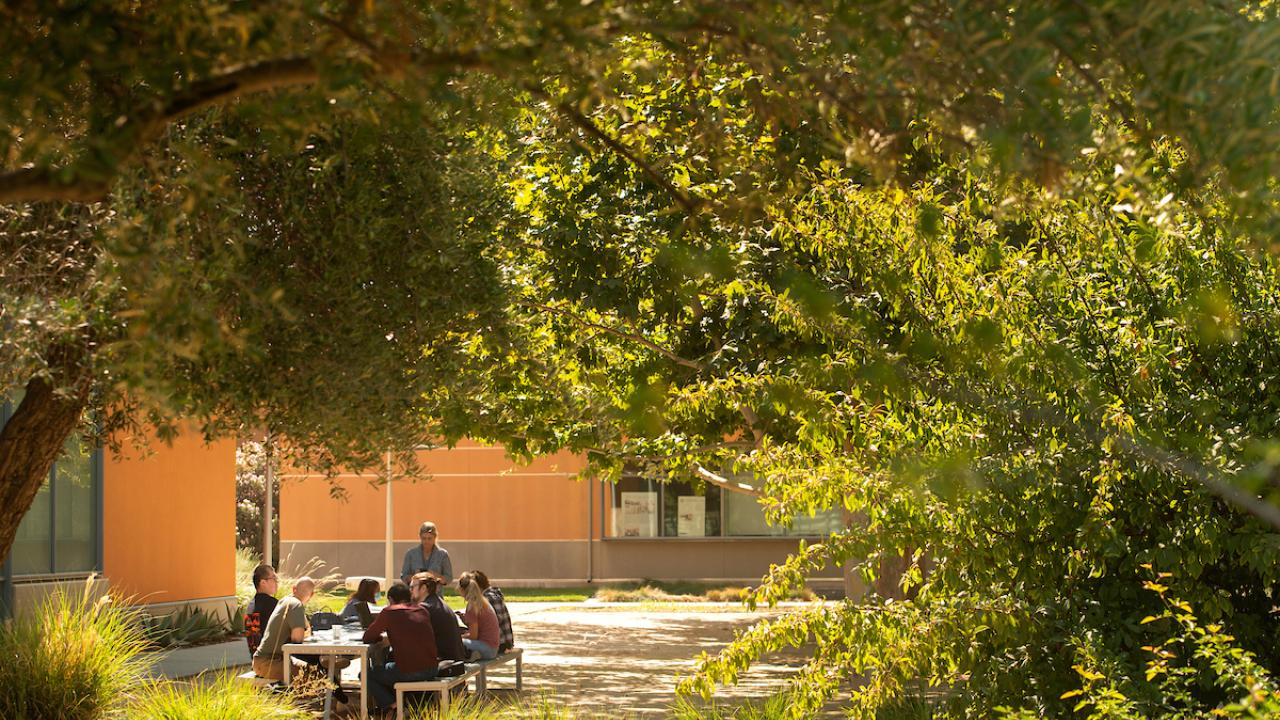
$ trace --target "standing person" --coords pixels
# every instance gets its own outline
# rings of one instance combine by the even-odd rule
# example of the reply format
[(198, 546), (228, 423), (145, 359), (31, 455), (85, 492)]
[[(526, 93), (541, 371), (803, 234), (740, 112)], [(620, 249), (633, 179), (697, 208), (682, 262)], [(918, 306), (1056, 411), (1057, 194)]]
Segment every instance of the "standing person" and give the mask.
[(439, 660), (430, 616), (426, 608), (412, 601), (410, 589), (404, 583), (396, 582), (387, 590), (388, 604), (364, 633), (363, 641), (370, 644), (378, 642), (385, 631), (395, 660), (383, 666), (372, 665), (369, 669), (370, 691), (379, 709), (385, 712), (395, 709), (395, 683), (400, 682), (415, 682), (429, 680), (436, 676)]
[(434, 522), (424, 521), (420, 527), (420, 545), (406, 552), (402, 567), (401, 579), (407, 586), (412, 576), (420, 572), (430, 572), (441, 586), (448, 586), (453, 580), (453, 571), (450, 556), (446, 550), (437, 545), (438, 531)]
[(460, 579), (459, 586), (467, 603), (463, 619), (468, 628), (463, 636), (464, 646), (473, 659), (491, 660), (496, 657), (500, 639), (500, 633), (495, 612), (478, 584), (469, 573)]
[(255, 654), (261, 642), (265, 625), (273, 613), (278, 602), (274, 595), (278, 590), (278, 577), (273, 567), (268, 564), (261, 564), (255, 568), (252, 576), (255, 594), (246, 607), (244, 618), (247, 643), (251, 657)]
[(500, 634), (500, 642), (497, 652), (501, 653), (514, 648), (514, 633), (510, 614), (505, 603), (505, 597), (500, 589), (492, 586), (486, 574), (478, 569), (465, 574), (470, 574), (475, 582), (481, 587), (483, 594), (494, 610), (499, 624)]
[(359, 620), (361, 616), (359, 607), (363, 606), (366, 612), (371, 604), (376, 604), (376, 597), (380, 589), (380, 584), (376, 579), (366, 578), (360, 581), (357, 591), (353, 594), (340, 614), (342, 621)]
[(465, 661), (467, 656), (457, 618), (438, 595), (438, 585), (430, 574), (423, 572), (413, 576), (410, 586), (413, 601), (421, 604), (430, 614), (439, 660), (454, 660)]

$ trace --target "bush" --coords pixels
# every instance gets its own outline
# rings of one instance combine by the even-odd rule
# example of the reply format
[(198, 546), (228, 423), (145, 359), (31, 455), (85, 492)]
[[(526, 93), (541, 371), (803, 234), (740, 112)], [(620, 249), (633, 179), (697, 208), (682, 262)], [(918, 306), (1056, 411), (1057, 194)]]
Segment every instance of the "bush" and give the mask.
[(309, 720), (311, 714), (294, 702), (290, 695), (265, 692), (249, 684), (240, 682), (230, 675), (221, 675), (213, 683), (186, 685), (169, 682), (155, 683), (148, 685), (138, 700), (129, 708), (128, 717), (132, 720)]
[(32, 616), (17, 619), (0, 629), (0, 712), (0, 718), (15, 720), (91, 720), (103, 717), (125, 692), (142, 682), (149, 664), (141, 654), (148, 646), (132, 609), (95, 597), (91, 579), (80, 593), (56, 593), (41, 603)]
[(166, 648), (200, 643), (208, 640), (229, 636), (237, 626), (243, 631), (243, 622), (236, 619), (236, 609), (227, 606), (228, 617), (225, 621), (220, 617), (191, 606), (185, 606), (179, 611), (168, 615), (154, 616), (144, 614), (140, 616), (139, 621), (145, 638), (155, 647)]

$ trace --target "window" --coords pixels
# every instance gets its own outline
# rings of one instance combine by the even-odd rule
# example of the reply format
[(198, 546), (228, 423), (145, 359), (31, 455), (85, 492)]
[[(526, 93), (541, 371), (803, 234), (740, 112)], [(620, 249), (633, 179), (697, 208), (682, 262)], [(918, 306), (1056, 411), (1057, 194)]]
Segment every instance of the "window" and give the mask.
[[(63, 452), (38, 493), (32, 506), (20, 523), (9, 559), (9, 571), (15, 577), (52, 574), (85, 573), (98, 570), (101, 541), (99, 513), (101, 485), (101, 450), (91, 446), (78, 436), (71, 436), (66, 442)], [(21, 398), (21, 393), (0, 408), (0, 427), (4, 424)]]
[[(661, 483), (637, 474), (625, 474), (612, 488), (612, 537), (622, 538), (677, 537), (776, 537), (825, 535), (844, 527), (840, 509), (821, 511), (813, 517), (797, 517), (790, 529), (769, 525), (757, 498), (748, 494), (723, 490), (715, 485), (685, 481)], [(752, 477), (734, 479), (750, 484)]]

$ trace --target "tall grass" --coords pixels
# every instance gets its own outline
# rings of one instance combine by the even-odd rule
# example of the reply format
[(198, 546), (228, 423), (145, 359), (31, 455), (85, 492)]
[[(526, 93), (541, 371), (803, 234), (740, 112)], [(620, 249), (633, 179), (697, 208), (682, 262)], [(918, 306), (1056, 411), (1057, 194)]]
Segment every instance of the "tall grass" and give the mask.
[(161, 682), (148, 685), (137, 700), (128, 707), (126, 715), (130, 720), (310, 720), (313, 714), (293, 702), (290, 695), (267, 692), (236, 680), (233, 675), (221, 675), (211, 683), (186, 685), (170, 682)]
[(41, 602), (32, 615), (21, 617), (0, 628), (0, 717), (9, 720), (95, 720), (104, 716), (124, 694), (142, 682), (150, 663), (142, 654), (148, 645), (132, 609), (96, 596), (91, 578), (79, 592), (54, 593)]
[[(320, 558), (314, 557), (298, 566), (293, 574), (284, 572), (279, 568), (292, 568), (291, 555), (280, 559), (277, 569), (279, 596), (283, 597), (291, 592), (294, 583), (299, 577), (310, 576), (316, 583), (316, 593), (309, 605), (309, 611), (328, 609), (335, 603), (339, 609), (345, 601), (345, 594), (342, 587), (343, 576), (335, 567), (332, 571), (321, 574), (326, 565)], [(249, 549), (237, 548), (236, 553), (236, 591), (239, 608), (243, 611), (255, 592), (252, 580), (253, 571), (261, 562), (260, 556)], [(344, 599), (338, 600), (341, 595)]]
[(685, 698), (681, 698), (671, 707), (671, 720), (781, 720), (792, 717), (788, 712), (791, 702), (790, 697), (784, 692), (769, 697), (762, 703), (747, 703), (739, 706), (725, 707), (718, 705), (697, 705)]
[(470, 696), (451, 703), (448, 713), (438, 714), (434, 705), (415, 708), (406, 713), (407, 720), (625, 720), (630, 715), (584, 713), (555, 702), (545, 696), (522, 703), (507, 705), (492, 700)]

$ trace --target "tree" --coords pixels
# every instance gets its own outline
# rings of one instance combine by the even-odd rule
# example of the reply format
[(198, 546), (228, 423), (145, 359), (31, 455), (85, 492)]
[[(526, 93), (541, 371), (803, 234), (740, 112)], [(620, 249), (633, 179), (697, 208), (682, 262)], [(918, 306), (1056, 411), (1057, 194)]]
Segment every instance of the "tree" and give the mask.
[[(586, 450), (605, 473), (638, 464), (682, 478), (717, 482), (724, 466), (753, 472), (765, 481), (763, 503), (776, 523), (832, 506), (860, 514), (867, 522), (807, 547), (770, 573), (749, 602), (775, 602), (816, 568), (852, 560), (873, 580), (883, 557), (898, 552), (911, 561), (899, 584), (914, 597), (800, 611), (752, 629), (717, 658), (704, 658), (690, 691), (732, 681), (762, 652), (813, 641), (818, 651), (793, 685), (792, 711), (801, 718), (854, 679), (852, 711), (871, 718), (922, 684), (948, 686), (951, 713), (982, 717), (1021, 707), (1028, 716), (1068, 716), (1076, 705), (1121, 717), (1194, 716), (1273, 689), (1277, 627), (1268, 590), (1280, 572), (1274, 486), (1277, 267), (1248, 231), (1272, 220), (1236, 215), (1239, 199), (1185, 183), (1202, 154), (1182, 137), (1140, 133), (1106, 103), (1082, 106), (1094, 142), (1074, 160), (1059, 152), (1051, 183), (1000, 173), (1000, 145), (976, 140), (973, 153), (958, 155), (930, 118), (919, 118), (886, 183), (880, 163), (832, 158), (806, 116), (786, 125), (753, 97), (771, 76), (709, 54), (694, 76), (674, 71), (660, 47), (640, 43), (614, 85), (617, 94), (586, 111), (581, 135), (567, 138), (554, 123), (532, 117), (524, 129), (525, 160), (511, 184), (514, 204), (525, 214), (525, 245), (513, 260), (524, 274), (518, 327), (527, 328), (532, 379), (498, 398), (501, 430), (541, 448), (560, 442)], [(1167, 590), (1179, 612), (1206, 617), (1221, 654), (1193, 644), (1166, 660), (1168, 627), (1145, 620), (1163, 618)], [(521, 421), (550, 408), (565, 418), (559, 435)], [(1242, 20), (1229, 32), (1275, 34), (1269, 19)], [(1071, 83), (1069, 58), (1045, 82)], [(1141, 96), (1133, 86), (1114, 85), (1121, 101)], [(804, 103), (780, 91), (774, 104)], [(1224, 134), (1254, 132), (1248, 121)]]
[[(1152, 712), (1198, 712), (1235, 685), (1166, 695), (1142, 673), (1142, 616), (1163, 606), (1140, 588), (1142, 563), (1178, 571), (1178, 592), (1266, 660), (1272, 628), (1258, 589), (1274, 576), (1271, 528), (1241, 512), (1275, 513), (1242, 478), (1267, 482), (1272, 401), (1256, 383), (1271, 383), (1274, 275), (1266, 250), (1274, 223), (1274, 72), (1280, 29), (1271, 5), (1100, 3), (864, 3), (645, 3), (418, 5), (306, 5), (257, 10), (182, 3), (141, 21), (126, 4), (52, 12), (23, 5), (4, 31), (5, 82), (6, 156), (15, 169), (0, 178), (0, 199), (17, 202), (7, 237), (55, 237), (23, 277), (67, 276), (57, 284), (14, 282), (16, 343), (7, 346), (4, 388), (30, 388), (0, 442), (1, 532), (16, 525), (54, 439), (98, 393), (105, 409), (121, 398), (198, 418), (213, 432), (269, 421), (321, 466), (355, 460), (411, 433), (488, 435), (521, 452), (581, 448), (604, 473), (634, 462), (715, 482), (726, 464), (756, 471), (775, 519), (840, 504), (868, 521), (795, 555), (753, 597), (767, 603), (819, 564), (905, 553), (911, 602), (843, 606), (761, 627), (704, 669), (704, 680), (730, 680), (753, 653), (788, 639), (816, 637), (821, 651), (801, 676), (794, 710), (810, 708), (851, 672), (870, 674), (855, 707), (869, 715), (918, 680), (950, 683), (958, 713), (1008, 706), (1061, 714), (1082, 678), (1102, 677)], [(496, 195), (474, 226), (447, 192), (424, 217), (403, 209), (438, 185)], [(359, 393), (355, 348), (378, 350), (370, 365), (382, 391), (367, 418), (336, 410)], [(442, 267), (466, 269), (465, 288), (399, 326)], [(312, 285), (317, 274), (354, 279), (332, 298)], [(99, 207), (38, 204), (109, 199)], [(420, 262), (377, 262), (404, 251)], [(407, 187), (380, 181), (407, 172)], [(370, 265), (394, 280), (376, 284)]]
[[(495, 320), (496, 272), (479, 251), (494, 208), (485, 174), (490, 157), (473, 128), (505, 124), (523, 91), (548, 72), (588, 75), (609, 62), (609, 42), (629, 28), (668, 27), (643, 5), (618, 4), (549, 8), (537, 3), (438, 6), (308, 2), (267, 7), (177, 2), (141, 9), (130, 2), (82, 4), (20, 4), (3, 9), (0, 115), (9, 131), (0, 136), (4, 270), (0, 315), (5, 331), (0, 387), (7, 396), (26, 389), (0, 440), (0, 557), (8, 553), (14, 534), (68, 433), (82, 423), (107, 435), (140, 420), (160, 425), (163, 438), (179, 416), (196, 421), (208, 435), (262, 426), (289, 437), (298, 461), (312, 466), (361, 465), (386, 447), (412, 447), (430, 430), (422, 419), (450, 401), (436, 380), (461, 390), (456, 349), (476, 330)], [(693, 11), (673, 17), (672, 32), (688, 32), (702, 17)]]

